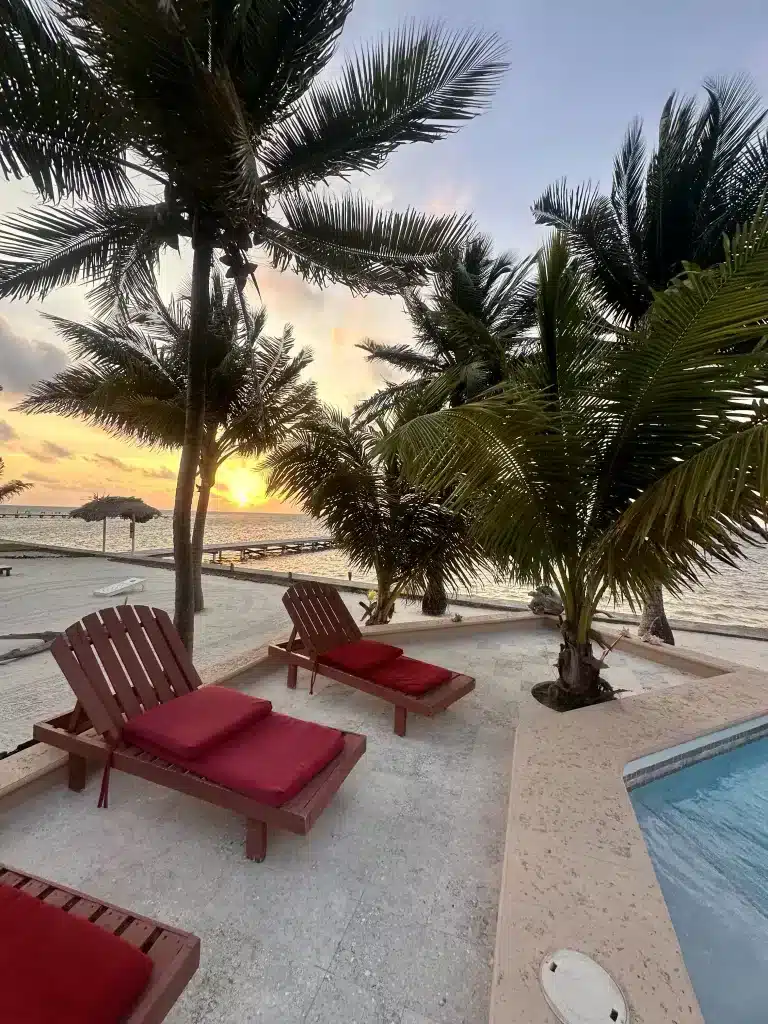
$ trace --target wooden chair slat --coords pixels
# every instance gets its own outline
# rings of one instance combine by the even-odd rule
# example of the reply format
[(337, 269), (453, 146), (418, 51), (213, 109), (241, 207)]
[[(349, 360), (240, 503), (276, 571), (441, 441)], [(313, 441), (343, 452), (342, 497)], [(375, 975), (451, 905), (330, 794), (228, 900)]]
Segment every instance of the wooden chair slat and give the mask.
[(121, 927), (132, 919), (132, 915), (126, 914), (109, 907), (104, 913), (100, 914), (94, 923), (103, 930), (113, 934), (118, 931)]
[(36, 879), (30, 879), (21, 886), (19, 888), (24, 892), (36, 898), (41, 896), (41, 895), (49, 886), (41, 881)]
[(43, 902), (63, 909), (73, 898), (72, 893), (59, 889), (54, 889), (44, 898)]
[(321, 591), (309, 591), (304, 599), (312, 610), (315, 621), (320, 623), (325, 643), (334, 645), (339, 635), (338, 621), (334, 615), (326, 595)]
[(323, 648), (323, 633), (320, 622), (317, 621), (316, 614), (308, 593), (304, 587), (296, 587), (292, 603), (300, 628), (306, 635), (308, 642), (315, 648)]
[(147, 921), (140, 919), (134, 919), (121, 934), (121, 937), (131, 945), (137, 948), (141, 948), (150, 937), (155, 930), (155, 925)]
[(159, 702), (157, 695), (137, 656), (136, 652), (128, 639), (128, 635), (124, 624), (113, 607), (100, 610), (103, 623), (145, 710), (158, 706)]
[(153, 614), (153, 610), (147, 606), (135, 605), (134, 609), (158, 660), (173, 691), (176, 696), (181, 696), (192, 691), (193, 687), (187, 682), (174, 654), (169, 645)]
[(133, 687), (112, 645), (109, 634), (97, 613), (92, 613), (83, 617), (83, 624), (119, 703), (126, 717), (130, 719), (142, 713), (142, 709)]
[(11, 887), (15, 887), (23, 880), (22, 876), (13, 871), (5, 870), (0, 870), (0, 884), (1, 884)]
[(91, 682), (86, 676), (70, 647), (70, 643), (66, 635), (61, 635), (52, 643), (51, 652), (76, 696), (79, 703), (85, 711), (93, 727), (102, 735), (117, 739), (116, 725)]
[(202, 681), (186, 649), (183, 644), (175, 627), (168, 614), (162, 609), (156, 608), (152, 609), (155, 619), (173, 654), (178, 665), (191, 689), (196, 689), (202, 685)]
[(70, 908), (68, 912), (74, 916), (80, 918), (90, 919), (100, 910), (103, 905), (92, 900), (84, 898), (81, 898), (75, 903)]
[(110, 717), (117, 733), (121, 730), (124, 722), (122, 710), (106, 677), (93, 652), (89, 636), (81, 623), (75, 623), (66, 630), (66, 635), (75, 656), (91, 686)]
[(129, 637), (160, 702), (165, 703), (176, 696), (155, 653), (150, 644), (133, 606), (129, 605), (122, 605), (116, 609), (118, 616), (125, 626)]
[(327, 584), (305, 583), (291, 586), (283, 597), (283, 602), (304, 644), (314, 657), (338, 645), (360, 639), (362, 634), (337, 589)]
[(163, 930), (149, 948), (145, 950), (157, 969), (162, 969), (174, 960), (181, 952), (184, 947), (184, 943), (180, 936)]

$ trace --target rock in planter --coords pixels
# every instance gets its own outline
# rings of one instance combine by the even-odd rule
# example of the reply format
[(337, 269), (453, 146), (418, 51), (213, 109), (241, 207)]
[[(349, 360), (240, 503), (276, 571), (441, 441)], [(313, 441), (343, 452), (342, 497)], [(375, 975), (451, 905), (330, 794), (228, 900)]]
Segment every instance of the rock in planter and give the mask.
[(540, 586), (536, 590), (528, 593), (532, 599), (529, 603), (529, 609), (535, 614), (561, 615), (564, 609), (563, 603), (560, 598), (552, 588), (548, 586)]

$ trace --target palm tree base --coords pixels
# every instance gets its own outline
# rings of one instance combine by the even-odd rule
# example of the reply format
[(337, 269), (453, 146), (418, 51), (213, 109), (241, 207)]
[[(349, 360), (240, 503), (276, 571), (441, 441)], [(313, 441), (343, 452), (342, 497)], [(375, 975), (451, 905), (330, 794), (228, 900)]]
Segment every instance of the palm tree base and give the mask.
[[(563, 712), (574, 710), (599, 704), (617, 699), (613, 690), (609, 688), (609, 692), (602, 691), (593, 695), (578, 693), (565, 689), (558, 680), (535, 684), (531, 690), (532, 696), (540, 703), (552, 710)], [(602, 684), (607, 687), (610, 685), (601, 680)]]

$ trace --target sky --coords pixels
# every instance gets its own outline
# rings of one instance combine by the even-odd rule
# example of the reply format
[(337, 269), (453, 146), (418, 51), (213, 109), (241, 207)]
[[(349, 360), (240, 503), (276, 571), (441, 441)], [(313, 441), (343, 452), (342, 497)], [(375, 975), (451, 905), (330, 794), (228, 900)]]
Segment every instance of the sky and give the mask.
[[(588, 179), (609, 186), (613, 156), (631, 119), (640, 115), (652, 140), (663, 103), (670, 92), (696, 93), (706, 77), (746, 72), (768, 103), (768, 20), (764, 0), (647, 0), (641, 5), (623, 0), (548, 0), (475, 0), (471, 5), (453, 0), (358, 0), (340, 43), (342, 53), (408, 19), (444, 21), (451, 28), (479, 27), (499, 34), (508, 46), (509, 70), (488, 112), (438, 144), (402, 147), (383, 168), (361, 182), (368, 198), (393, 209), (413, 205), (435, 213), (471, 210), (481, 231), (491, 234), (498, 249), (533, 252), (544, 236), (531, 217), (530, 206), (549, 184), (565, 176), (573, 185)], [(84, 288), (73, 285), (52, 294), (44, 304), (0, 301), (0, 451), (6, 463), (6, 477), (20, 477), (35, 485), (24, 499), (33, 504), (76, 505), (96, 492), (135, 493), (161, 508), (172, 506), (177, 455), (137, 447), (72, 419), (17, 414), (11, 409), (37, 380), (51, 376), (67, 364), (67, 353), (43, 313), (87, 320), (89, 311)], [(355, 297), (339, 286), (320, 292), (292, 274), (259, 268), (259, 286), (269, 313), (268, 332), (279, 333), (286, 322), (293, 323), (298, 344), (311, 346), (316, 358), (311, 370), (323, 399), (348, 411), (381, 383), (382, 375), (354, 345), (368, 336), (387, 343), (410, 340), (399, 298)], [(211, 508), (280, 511), (286, 507), (266, 497), (263, 479), (249, 464), (234, 460), (221, 469)], [(0, 182), (0, 215), (35, 203), (34, 190), (25, 182)], [(164, 261), (161, 283), (167, 292), (179, 287), (189, 269), (188, 252)]]

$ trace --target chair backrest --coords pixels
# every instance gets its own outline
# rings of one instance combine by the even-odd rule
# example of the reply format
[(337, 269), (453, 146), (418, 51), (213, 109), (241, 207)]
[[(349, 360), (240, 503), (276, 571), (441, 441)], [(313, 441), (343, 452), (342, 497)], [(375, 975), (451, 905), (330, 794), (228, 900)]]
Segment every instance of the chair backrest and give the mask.
[(330, 585), (310, 582), (292, 585), (283, 596), (283, 602), (300, 637), (311, 654), (318, 655), (342, 644), (359, 640), (362, 634), (337, 589)]
[(161, 609), (138, 605), (122, 605), (90, 614), (68, 628), (52, 643), (52, 653), (94, 728), (106, 738), (116, 741), (125, 721), (158, 705), (190, 692), (201, 685), (201, 680), (168, 614)]

